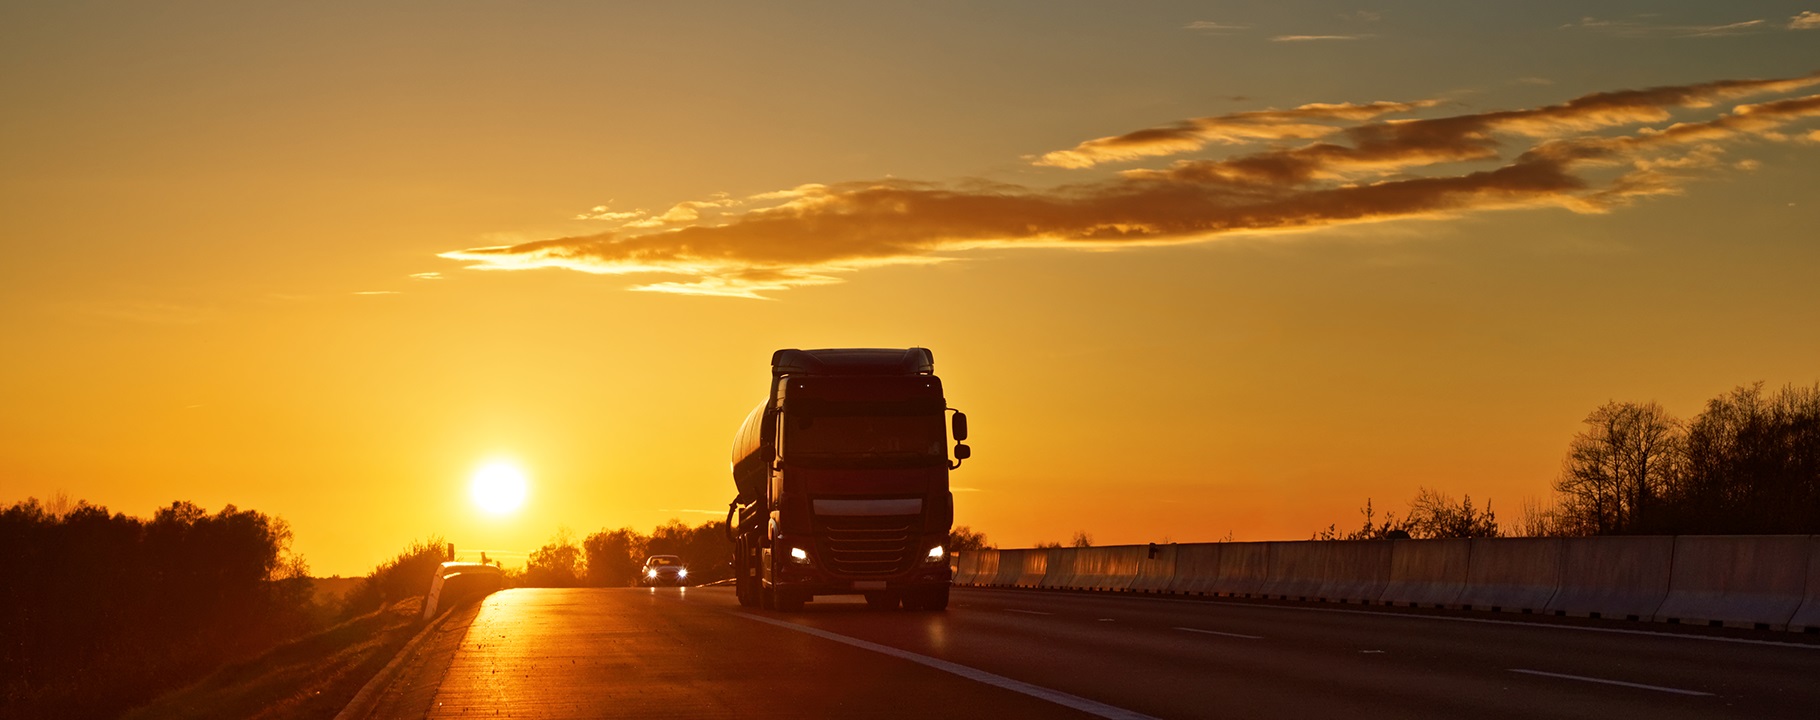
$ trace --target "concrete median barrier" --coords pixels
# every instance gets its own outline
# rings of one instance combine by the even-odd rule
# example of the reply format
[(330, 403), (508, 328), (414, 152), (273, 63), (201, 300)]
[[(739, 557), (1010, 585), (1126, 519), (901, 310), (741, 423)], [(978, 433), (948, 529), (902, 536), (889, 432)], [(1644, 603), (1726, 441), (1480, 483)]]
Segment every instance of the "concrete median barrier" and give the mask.
[(1076, 581), (1077, 565), (1099, 548), (1052, 548), (1046, 550), (1047, 558), (1043, 573), (1037, 586), (1050, 589), (1075, 589), (1079, 587)]
[(1318, 593), (1325, 580), (1327, 561), (1333, 542), (1315, 541), (1266, 543), (1269, 557), (1267, 578), (1258, 592), (1265, 597), (1298, 600), (1320, 599)]
[(1332, 541), (1327, 557), (1323, 583), (1316, 593), (1319, 598), (1333, 602), (1370, 604), (1380, 597), (1389, 583), (1394, 541), (1381, 540)]
[(977, 572), (978, 556), (975, 551), (955, 552), (951, 557), (951, 583), (957, 585), (966, 585)]
[(1054, 549), (1038, 549), (1023, 552), (1017, 574), (1012, 582), (1012, 587), (1031, 589), (1040, 587), (1045, 576), (1049, 558)]
[(1466, 585), (1469, 569), (1471, 541), (1467, 539), (1439, 539), (1435, 540), (1393, 540), (1390, 578), (1379, 600), (1385, 604), (1426, 607), (1454, 607)]
[(988, 586), (997, 575), (999, 567), (999, 549), (986, 549), (973, 552), (976, 559), (974, 572), (963, 581), (957, 580), (958, 584), (974, 587)]
[(1139, 561), (1138, 572), (1129, 589), (1134, 592), (1151, 593), (1164, 593), (1169, 592), (1177, 572), (1177, 545), (1173, 544), (1144, 546), (1145, 557)]
[(1605, 536), (1564, 539), (1559, 587), (1545, 608), (1552, 614), (1648, 620), (1653, 618), (1668, 591), (1674, 540), (1671, 536)]
[(1558, 538), (1478, 538), (1471, 541), (1468, 581), (1458, 600), (1461, 606), (1473, 609), (1528, 613), (1543, 613), (1560, 586), (1563, 558), (1563, 540)]
[(991, 587), (1015, 587), (1017, 582), (1023, 571), (1026, 556), (1034, 553), (1043, 552), (1038, 550), (1018, 549), (1014, 550), (1001, 550), (998, 554), (998, 561), (997, 570), (986, 584)]
[(1191, 595), (1216, 595), (1219, 578), (1221, 553), (1230, 543), (1196, 543), (1175, 546), (1175, 571), (1164, 591), (1172, 594)]
[(1668, 593), (1656, 613), (1657, 620), (1784, 630), (1806, 597), (1811, 536), (1785, 535), (1777, 536), (1676, 536)]
[(1789, 625), (1789, 630), (1811, 633), (1820, 633), (1820, 535), (1810, 536), (1809, 549), (1809, 567), (1804, 602), (1791, 619)]
[(1099, 591), (1126, 591), (1136, 578), (1140, 564), (1146, 555), (1146, 548), (1142, 546), (1108, 546), (1083, 549), (1076, 559), (1073, 582), (1076, 588)]

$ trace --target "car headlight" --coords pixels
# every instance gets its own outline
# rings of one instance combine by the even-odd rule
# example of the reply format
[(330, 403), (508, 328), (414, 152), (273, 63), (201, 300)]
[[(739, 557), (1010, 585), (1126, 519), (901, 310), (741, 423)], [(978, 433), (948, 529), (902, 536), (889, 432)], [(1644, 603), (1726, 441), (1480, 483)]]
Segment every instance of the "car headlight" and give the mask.
[(934, 563), (942, 560), (946, 557), (945, 546), (937, 545), (929, 550), (924, 560), (927, 563)]
[(647, 570), (647, 578), (656, 578), (658, 574), (655, 569)]
[(678, 569), (677, 573), (677, 577), (680, 579), (688, 577), (688, 572), (685, 567), (684, 569)]

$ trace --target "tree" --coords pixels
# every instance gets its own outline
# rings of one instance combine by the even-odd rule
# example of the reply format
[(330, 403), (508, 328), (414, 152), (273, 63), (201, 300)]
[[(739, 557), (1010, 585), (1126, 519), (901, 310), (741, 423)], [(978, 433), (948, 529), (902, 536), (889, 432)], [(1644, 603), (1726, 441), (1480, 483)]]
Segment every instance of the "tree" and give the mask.
[(950, 531), (947, 549), (952, 552), (959, 551), (974, 551), (988, 549), (992, 547), (986, 535), (982, 532), (973, 531), (969, 526), (956, 526)]
[(1609, 402), (1592, 412), (1584, 421), (1587, 428), (1574, 436), (1555, 487), (1564, 496), (1562, 505), (1564, 529), (1575, 534), (1631, 533), (1660, 531), (1665, 515), (1658, 506), (1669, 488), (1680, 460), (1683, 441), (1682, 424), (1656, 403), (1627, 403)]
[(592, 586), (628, 586), (636, 583), (640, 569), (646, 555), (646, 539), (631, 527), (611, 531), (602, 530), (587, 537), (583, 543), (587, 583)]
[(1078, 530), (1074, 532), (1069, 543), (1071, 547), (1080, 548), (1092, 547), (1092, 536), (1084, 530)]
[(1447, 494), (1424, 487), (1420, 489), (1416, 498), (1411, 501), (1409, 515), (1405, 526), (1411, 537), (1432, 539), (1445, 538), (1497, 537), (1499, 533), (1498, 523), (1488, 501), (1485, 511), (1475, 509), (1468, 494), (1456, 505)]
[(1803, 388), (1788, 386), (1771, 398), (1763, 397), (1761, 382), (1738, 388), (1708, 402), (1706, 409), (1690, 424), (1686, 434), (1684, 468), (1675, 486), (1676, 523), (1687, 532), (1798, 534), (1820, 532), (1820, 385)]
[(566, 528), (560, 528), (550, 543), (531, 553), (525, 571), (524, 584), (534, 587), (573, 587), (578, 586), (585, 571), (581, 548), (575, 544), (572, 532)]

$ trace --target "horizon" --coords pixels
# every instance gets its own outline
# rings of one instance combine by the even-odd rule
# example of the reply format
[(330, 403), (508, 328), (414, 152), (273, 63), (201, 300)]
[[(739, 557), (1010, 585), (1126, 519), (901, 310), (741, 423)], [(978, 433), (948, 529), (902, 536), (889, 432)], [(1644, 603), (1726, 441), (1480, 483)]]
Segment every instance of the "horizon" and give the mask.
[(1820, 248), (1811, 241), (1820, 221), (1820, 3), (1622, 3), (1593, 18), (1566, 2), (1514, 8), (1301, 2), (1281, 7), (920, 6), (464, 7), (14, 7), (0, 10), (0, 82), (11, 102), (0, 225), (14, 260), (0, 270), (0, 310), (12, 341), (0, 364), (0, 503), (64, 496), (142, 518), (176, 500), (282, 516), (315, 577), (359, 577), (417, 539), (527, 555), (557, 534), (720, 520), (733, 493), (726, 452), (782, 348), (929, 347), (951, 405), (971, 417), (973, 457), (952, 474), (956, 521), (1010, 548), (1090, 533), (1096, 545), (1302, 539), (1324, 528), (1356, 526), (1363, 505), (1398, 511), (1424, 487), (1474, 499), (1513, 519), (1526, 500), (1548, 500), (1575, 431), (1606, 401), (1655, 401), (1683, 420), (1735, 386), (1820, 383)]

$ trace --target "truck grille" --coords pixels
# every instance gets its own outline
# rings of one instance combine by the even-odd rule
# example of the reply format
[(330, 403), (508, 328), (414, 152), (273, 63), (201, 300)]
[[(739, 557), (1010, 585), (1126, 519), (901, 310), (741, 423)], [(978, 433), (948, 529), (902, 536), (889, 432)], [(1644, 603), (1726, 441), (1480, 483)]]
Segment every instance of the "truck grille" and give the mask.
[(915, 540), (920, 517), (915, 515), (900, 516), (818, 516), (822, 531), (821, 553), (827, 570), (844, 575), (887, 575), (905, 571), (916, 556)]

